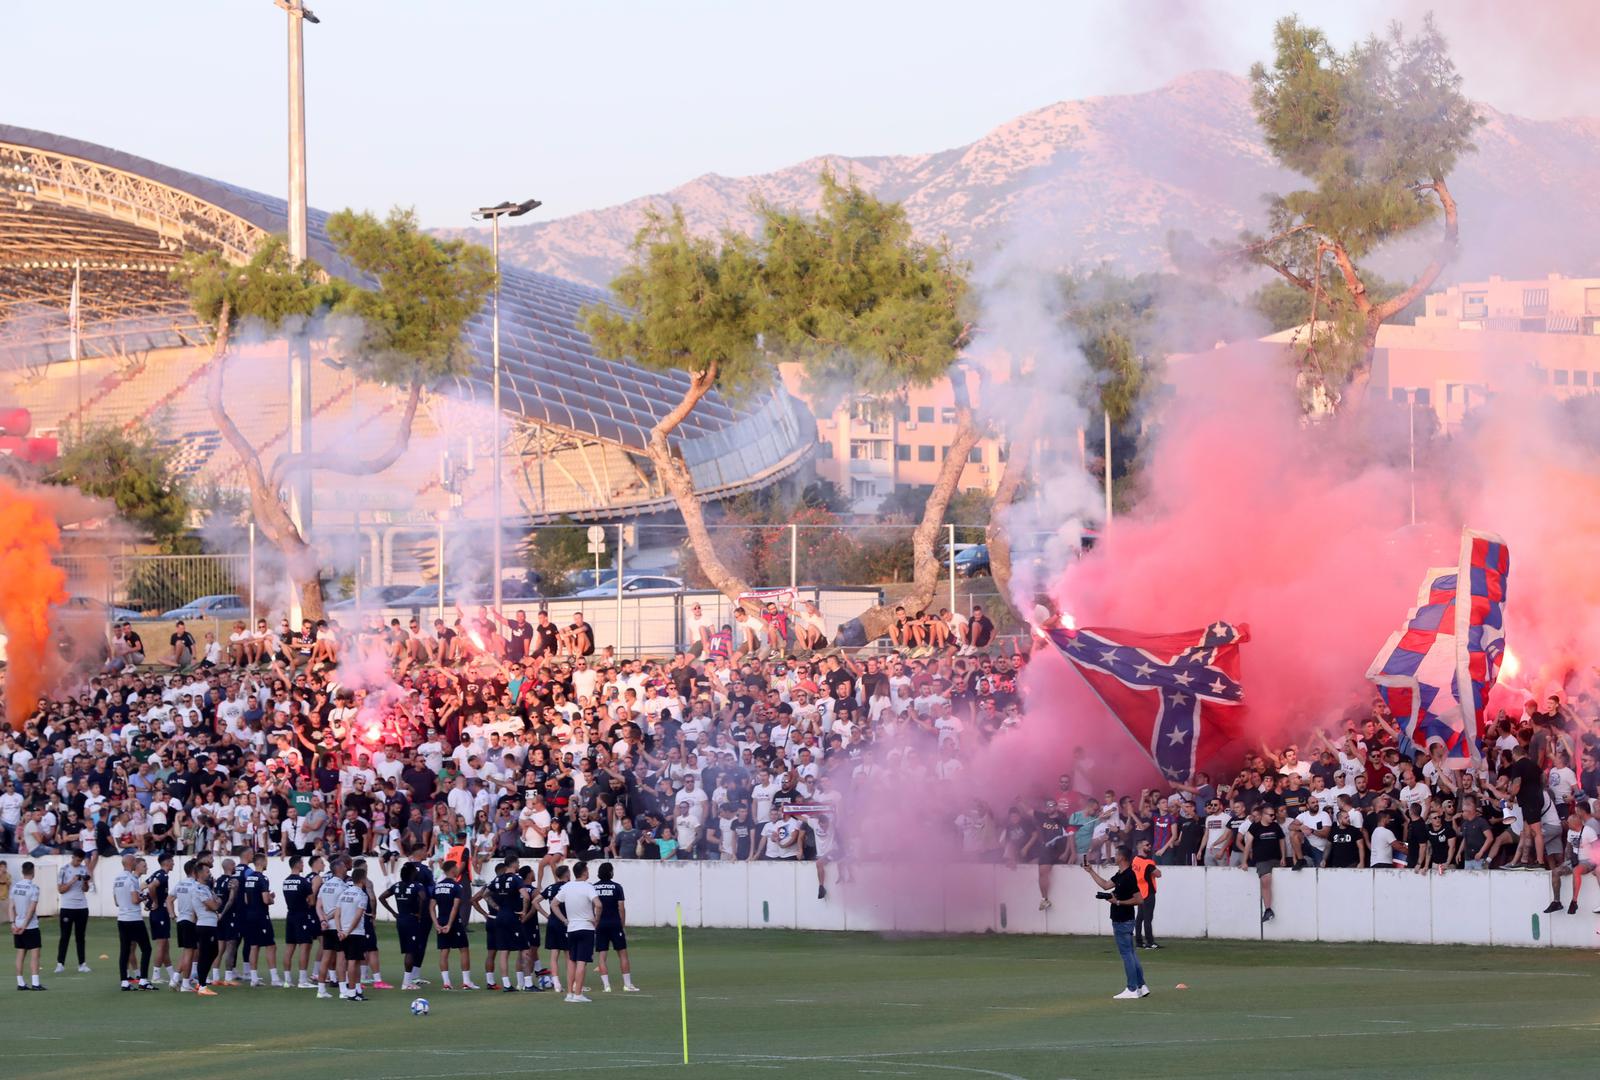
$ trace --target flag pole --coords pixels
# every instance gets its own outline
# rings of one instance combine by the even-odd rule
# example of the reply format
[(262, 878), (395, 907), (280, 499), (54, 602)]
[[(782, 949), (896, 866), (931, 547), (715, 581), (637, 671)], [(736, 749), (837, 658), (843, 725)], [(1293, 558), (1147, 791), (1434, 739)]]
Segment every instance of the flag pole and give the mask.
[(69, 322), (71, 357), (75, 364), (76, 408), (78, 427), (77, 435), (80, 443), (83, 435), (83, 405), (81, 327), (81, 268), (79, 260), (74, 260), (74, 275), (69, 308)]
[(680, 993), (680, 1009), (682, 1036), (683, 1064), (689, 1065), (689, 1050), (687, 1020), (686, 985), (684, 963), (683, 932), (683, 916), (681, 903), (676, 905), (678, 958)]

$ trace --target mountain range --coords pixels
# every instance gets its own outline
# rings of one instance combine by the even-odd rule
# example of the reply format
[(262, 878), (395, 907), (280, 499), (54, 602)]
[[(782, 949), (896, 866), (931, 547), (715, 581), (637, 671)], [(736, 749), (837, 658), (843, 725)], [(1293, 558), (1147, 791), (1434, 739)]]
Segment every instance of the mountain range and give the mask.
[[(1261, 141), (1244, 78), (1221, 72), (1199, 70), (1149, 92), (1058, 102), (1002, 124), (968, 145), (921, 155), (813, 158), (763, 175), (733, 178), (707, 173), (663, 194), (642, 196), (622, 204), (502, 231), (502, 256), (516, 265), (603, 287), (627, 260), (630, 243), (648, 208), (678, 205), (696, 231), (753, 228), (752, 198), (811, 209), (818, 205), (816, 177), (825, 167), (851, 176), (881, 197), (902, 202), (918, 234), (930, 240), (942, 235), (979, 267), (1008, 258), (1055, 269), (1112, 260), (1130, 272), (1166, 266), (1169, 234), (1176, 230), (1225, 241), (1264, 221), (1263, 195), (1300, 186), (1299, 179), (1276, 164)], [(1528, 120), (1479, 105), (1486, 120), (1476, 136), (1477, 151), (1464, 157), (1449, 181), (1460, 205), (1462, 246), (1451, 279), (1600, 273), (1600, 119)], [(440, 230), (441, 234), (488, 240), (488, 229)]]

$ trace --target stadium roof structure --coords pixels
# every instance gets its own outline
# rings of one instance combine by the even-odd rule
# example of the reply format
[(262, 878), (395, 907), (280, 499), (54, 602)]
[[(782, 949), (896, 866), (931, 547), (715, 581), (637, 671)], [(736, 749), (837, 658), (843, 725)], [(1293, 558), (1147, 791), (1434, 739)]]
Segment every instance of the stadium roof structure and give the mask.
[[(0, 365), (40, 369), (69, 358), (68, 308), (74, 272), (79, 273), (82, 356), (113, 356), (141, 350), (201, 345), (208, 340), (169, 274), (189, 250), (219, 250), (232, 260), (245, 261), (264, 238), (287, 229), (285, 201), (81, 140), (0, 124)], [(611, 302), (608, 293), (541, 273), (501, 267), (502, 406), (515, 423), (576, 444), (600, 443), (642, 458), (654, 422), (682, 398), (687, 375), (598, 358), (578, 324), (581, 307)], [(779, 387), (737, 404), (713, 392), (672, 437), (708, 498), (763, 485), (798, 468), (813, 446), (812, 420), (804, 407)], [(491, 323), (487, 307), (465, 329), (479, 363), (439, 391), (485, 404), (491, 400)], [(308, 214), (309, 256), (334, 275), (360, 281), (325, 235), (327, 214), (313, 209)], [(649, 483), (658, 504), (666, 504), (660, 483)]]

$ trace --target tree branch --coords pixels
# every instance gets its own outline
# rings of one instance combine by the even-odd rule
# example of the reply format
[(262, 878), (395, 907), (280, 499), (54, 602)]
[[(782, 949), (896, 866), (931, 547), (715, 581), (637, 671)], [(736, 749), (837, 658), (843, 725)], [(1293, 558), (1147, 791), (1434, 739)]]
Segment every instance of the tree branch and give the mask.
[(1454, 256), (1459, 240), (1457, 205), (1442, 175), (1434, 174), (1429, 184), (1419, 186), (1419, 190), (1432, 190), (1439, 199), (1445, 220), (1443, 236), (1434, 257), (1408, 288), (1373, 308), (1368, 317), (1380, 323), (1396, 315), (1420, 296), (1434, 283), (1444, 268)]
[(280, 490), (289, 477), (298, 472), (316, 469), (347, 475), (372, 475), (383, 471), (395, 463), (404, 453), (408, 445), (422, 390), (420, 371), (411, 381), (405, 409), (392, 444), (383, 451), (370, 458), (352, 461), (337, 453), (328, 451), (280, 454), (267, 478), (273, 491)]

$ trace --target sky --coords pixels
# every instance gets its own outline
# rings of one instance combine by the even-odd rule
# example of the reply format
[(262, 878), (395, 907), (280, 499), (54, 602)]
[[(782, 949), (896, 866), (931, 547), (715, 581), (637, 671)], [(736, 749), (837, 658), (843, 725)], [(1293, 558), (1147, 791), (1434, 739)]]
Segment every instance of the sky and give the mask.
[[(467, 225), (471, 208), (508, 199), (540, 198), (546, 205), (524, 221), (554, 218), (662, 191), (708, 172), (737, 176), (776, 169), (813, 156), (926, 153), (964, 144), (1017, 115), (1065, 99), (1149, 90), (1191, 69), (1214, 68), (1242, 73), (1269, 52), (1272, 22), (1295, 7), (1265, 0), (986, 1), (911, 0), (587, 0), (577, 3), (470, 0), (312, 0), (323, 23), (306, 27), (309, 201), (323, 209), (413, 206), (429, 227)], [(77, 0), (65, 4), (0, 0), (7, 27), (0, 66), (0, 121), (80, 138), (272, 194), (283, 195), (286, 186), (285, 15), (268, 0)], [(1600, 80), (1570, 77), (1599, 30), (1600, 3), (1516, 5), (1488, 0), (1451, 0), (1439, 14), (1470, 94), (1505, 111), (1537, 118), (1600, 114)], [(1301, 4), (1297, 10), (1343, 45), (1426, 9), (1407, 0)]]

